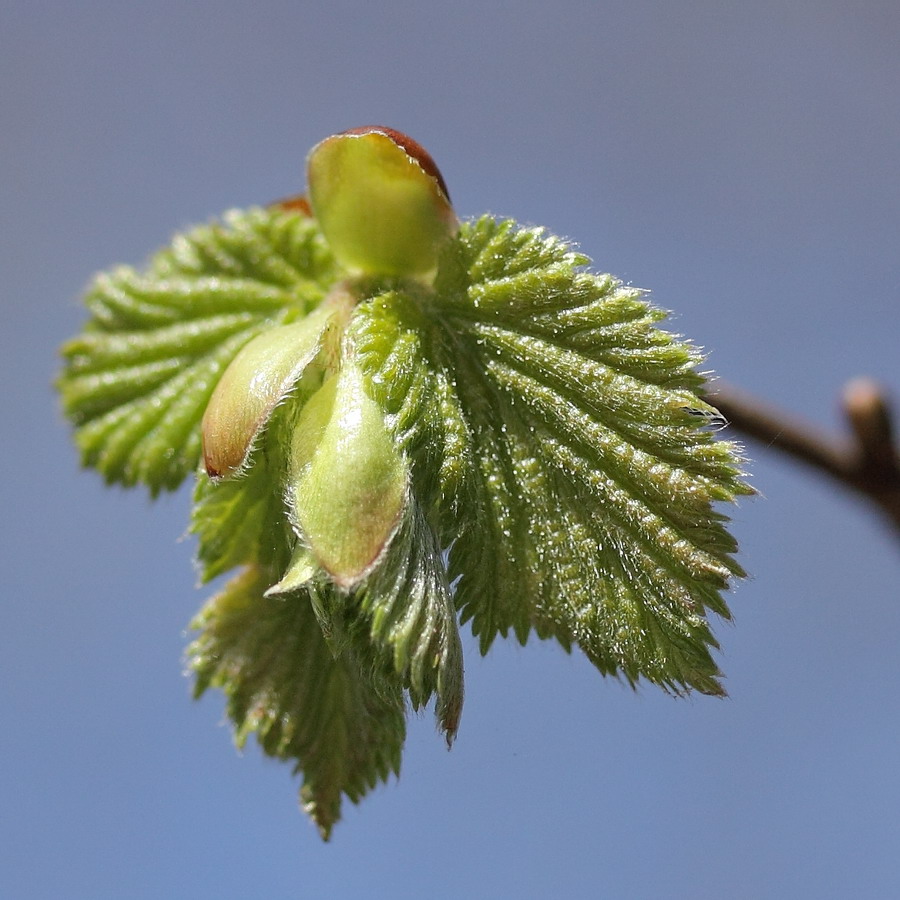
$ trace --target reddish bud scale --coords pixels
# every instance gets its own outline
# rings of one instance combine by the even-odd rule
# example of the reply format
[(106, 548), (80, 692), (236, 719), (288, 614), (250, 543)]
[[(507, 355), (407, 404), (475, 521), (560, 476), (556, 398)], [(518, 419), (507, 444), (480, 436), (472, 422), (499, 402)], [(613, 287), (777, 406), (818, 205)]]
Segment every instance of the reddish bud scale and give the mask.
[(314, 147), (307, 159), (310, 207), (337, 261), (350, 270), (366, 274), (427, 278), (436, 268), (440, 249), (457, 231), (458, 221), (453, 211), (444, 181), (433, 159), (419, 144), (396, 130), (377, 126), (366, 126), (329, 137)]

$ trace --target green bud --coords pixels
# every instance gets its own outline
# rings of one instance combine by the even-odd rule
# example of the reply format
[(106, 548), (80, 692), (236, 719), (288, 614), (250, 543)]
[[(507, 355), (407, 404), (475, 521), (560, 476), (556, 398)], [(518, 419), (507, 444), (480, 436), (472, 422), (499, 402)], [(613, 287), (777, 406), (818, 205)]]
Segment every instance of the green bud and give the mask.
[(213, 392), (203, 417), (201, 427), (204, 463), (209, 477), (224, 478), (240, 473), (246, 464), (257, 436), (264, 427), (276, 406), (296, 384), (321, 351), (325, 334), (336, 310), (334, 304), (326, 301), (299, 322), (273, 328), (257, 336), (244, 346), (228, 366)]
[(442, 176), (428, 153), (407, 136), (388, 128), (369, 126), (329, 137), (314, 147), (307, 159), (309, 196), (313, 212), (336, 258), (349, 269), (372, 274), (421, 277), (435, 269), (440, 246), (457, 231), (458, 224)]
[(387, 429), (380, 407), (366, 394), (361, 373), (348, 362), (339, 374), (327, 380), (304, 407), (295, 429), (291, 452), (290, 486), (287, 493), (291, 517), (299, 537), (339, 587), (350, 588), (374, 569), (399, 525), (407, 500), (407, 468)]

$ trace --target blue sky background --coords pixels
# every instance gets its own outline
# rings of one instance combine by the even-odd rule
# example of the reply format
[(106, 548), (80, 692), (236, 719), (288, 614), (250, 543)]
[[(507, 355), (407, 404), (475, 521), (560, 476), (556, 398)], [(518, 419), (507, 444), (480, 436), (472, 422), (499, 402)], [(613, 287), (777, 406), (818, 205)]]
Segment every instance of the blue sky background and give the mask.
[(79, 294), (93, 272), (118, 262), (139, 263), (177, 228), (302, 189), (306, 149), (335, 130), (376, 122), (407, 130), (436, 156), (461, 215), (507, 214), (576, 239), (599, 268), (652, 291), (655, 303), (678, 312), (670, 325), (710, 350), (710, 365), (726, 378), (834, 428), (837, 390), (848, 377), (867, 372), (900, 390), (900, 7), (894, 2), (470, 2), (60, 2), (7, 0), (0, 10), (0, 222), (2, 427), (0, 659), (0, 897), (18, 898), (392, 897), (828, 898), (900, 896), (900, 601), (897, 542), (866, 507), (772, 454), (751, 447), (754, 481), (764, 496), (735, 510), (744, 564), (755, 576), (731, 595), (735, 625), (717, 625), (730, 699), (674, 700), (647, 686), (633, 693), (552, 645), (498, 645), (485, 660), (467, 639), (467, 705), (457, 745), (448, 754), (428, 714), (412, 723), (401, 778), (351, 808), (326, 846), (299, 811), (289, 767), (232, 748), (218, 694), (192, 703), (182, 661), (186, 624), (205, 596), (194, 588), (186, 490), (152, 503), (143, 493), (104, 489), (95, 473), (82, 473), (51, 389), (58, 344), (82, 325)]

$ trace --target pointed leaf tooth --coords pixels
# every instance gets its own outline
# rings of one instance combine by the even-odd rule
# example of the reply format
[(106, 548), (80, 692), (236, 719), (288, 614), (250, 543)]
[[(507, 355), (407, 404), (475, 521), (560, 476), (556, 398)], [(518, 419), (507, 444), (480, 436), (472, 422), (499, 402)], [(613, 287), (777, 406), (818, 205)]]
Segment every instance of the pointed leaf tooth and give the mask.
[(319, 566), (309, 548), (298, 542), (295, 547), (288, 568), (280, 580), (265, 591), (265, 596), (270, 597), (295, 591), (308, 585), (309, 583), (320, 570)]

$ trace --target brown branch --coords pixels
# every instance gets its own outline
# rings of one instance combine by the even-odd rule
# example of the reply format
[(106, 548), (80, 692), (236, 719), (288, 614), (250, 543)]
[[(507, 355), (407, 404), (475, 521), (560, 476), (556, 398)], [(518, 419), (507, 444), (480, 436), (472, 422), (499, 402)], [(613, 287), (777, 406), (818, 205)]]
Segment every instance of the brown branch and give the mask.
[(891, 412), (885, 394), (878, 384), (865, 377), (848, 382), (843, 391), (843, 410), (850, 426), (847, 437), (836, 437), (823, 432), (815, 426), (725, 383), (715, 382), (704, 399), (716, 407), (736, 430), (746, 436), (827, 474), (842, 484), (874, 502), (893, 524), (900, 535), (900, 453), (895, 442)]

